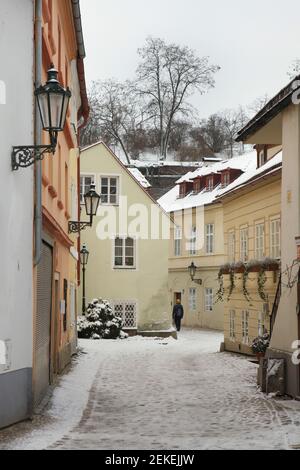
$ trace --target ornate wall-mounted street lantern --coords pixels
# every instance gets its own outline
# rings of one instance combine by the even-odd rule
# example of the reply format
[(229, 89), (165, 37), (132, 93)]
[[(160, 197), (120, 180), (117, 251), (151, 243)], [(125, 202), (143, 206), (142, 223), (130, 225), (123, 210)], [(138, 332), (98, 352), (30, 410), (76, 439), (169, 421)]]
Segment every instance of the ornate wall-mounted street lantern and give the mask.
[(195, 279), (196, 274), (197, 272), (197, 268), (193, 261), (190, 266), (188, 268), (190, 276), (192, 281), (200, 285), (204, 284), (203, 283), (202, 279)]
[(26, 168), (32, 165), (36, 161), (42, 160), (46, 154), (55, 154), (57, 142), (58, 133), (64, 130), (68, 108), (71, 95), (69, 88), (65, 89), (58, 81), (58, 72), (51, 63), (51, 67), (48, 71), (48, 78), (46, 84), (36, 89), (35, 94), (42, 124), (43, 130), (49, 133), (50, 141), (50, 145), (24, 146), (13, 147), (12, 160), (12, 169), (17, 170), (20, 168)]
[(85, 222), (69, 221), (69, 233), (78, 233), (88, 227), (92, 227), (93, 223), (93, 219), (97, 214), (98, 209), (101, 198), (101, 196), (97, 194), (94, 183), (92, 184), (89, 191), (84, 195), (84, 199), (85, 203), (86, 213), (90, 218), (90, 222)]

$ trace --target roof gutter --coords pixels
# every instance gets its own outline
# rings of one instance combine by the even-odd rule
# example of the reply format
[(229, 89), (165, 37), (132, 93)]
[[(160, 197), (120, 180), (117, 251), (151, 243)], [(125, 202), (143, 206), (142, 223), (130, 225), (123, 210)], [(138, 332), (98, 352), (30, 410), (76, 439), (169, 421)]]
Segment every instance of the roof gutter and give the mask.
[(76, 36), (78, 51), (77, 63), (77, 67), (79, 82), (82, 105), (78, 113), (78, 121), (80, 121), (83, 117), (83, 121), (80, 123), (79, 130), (86, 125), (89, 115), (90, 109), (87, 94), (85, 75), (84, 60), (86, 56), (83, 33), (81, 14), (80, 5), (80, 0), (71, 0)]

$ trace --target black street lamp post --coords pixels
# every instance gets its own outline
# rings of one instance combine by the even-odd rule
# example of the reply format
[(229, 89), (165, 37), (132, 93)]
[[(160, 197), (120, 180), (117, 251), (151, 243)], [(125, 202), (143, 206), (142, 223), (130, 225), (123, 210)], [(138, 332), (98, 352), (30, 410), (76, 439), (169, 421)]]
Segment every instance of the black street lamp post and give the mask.
[(86, 310), (86, 289), (85, 280), (86, 266), (88, 263), (89, 256), (89, 252), (87, 249), (86, 245), (83, 245), (83, 246), (80, 252), (80, 262), (82, 266), (83, 280), (82, 278), (83, 284), (83, 289), (82, 308), (82, 313), (85, 314)]

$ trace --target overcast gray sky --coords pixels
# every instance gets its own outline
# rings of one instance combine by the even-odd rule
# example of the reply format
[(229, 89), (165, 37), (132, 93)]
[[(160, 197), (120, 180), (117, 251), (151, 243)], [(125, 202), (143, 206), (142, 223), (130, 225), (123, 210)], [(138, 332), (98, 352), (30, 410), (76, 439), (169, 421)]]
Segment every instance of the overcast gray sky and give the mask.
[(222, 69), (216, 76), (216, 87), (206, 95), (193, 97), (193, 102), (202, 118), (222, 109), (250, 104), (254, 99), (267, 93), (271, 96), (288, 82), (287, 72), (294, 59), (300, 56), (300, 0), (108, 0), (81, 0), (81, 6), (87, 55), (86, 62), (86, 73), (88, 86), (93, 80), (113, 77), (122, 80), (133, 77), (137, 64), (137, 48), (143, 45), (146, 37), (150, 35), (191, 47), (201, 56), (209, 55), (212, 63), (220, 65)]

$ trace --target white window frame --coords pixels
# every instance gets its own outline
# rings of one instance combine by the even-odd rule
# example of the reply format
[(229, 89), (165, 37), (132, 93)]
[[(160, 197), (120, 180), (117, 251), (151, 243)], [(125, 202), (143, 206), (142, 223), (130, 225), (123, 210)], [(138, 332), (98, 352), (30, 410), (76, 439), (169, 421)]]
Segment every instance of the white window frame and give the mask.
[(265, 224), (266, 223), (262, 222), (260, 223), (256, 223), (255, 226), (255, 258), (260, 261), (260, 260), (264, 259), (265, 255)]
[[(119, 206), (120, 190), (120, 175), (106, 174), (102, 174), (99, 176), (100, 180), (100, 193), (102, 197), (103, 195), (103, 191), (102, 187), (103, 185), (102, 180), (107, 178), (108, 182), (108, 195), (107, 193), (108, 201), (104, 203), (102, 199), (101, 201), (101, 205), (106, 206)], [(110, 193), (111, 184), (111, 180), (112, 180), (115, 179), (117, 184), (116, 189), (116, 193), (115, 195)], [(116, 202), (111, 202), (111, 198), (112, 196), (116, 196)]]
[(241, 227), (240, 230), (240, 258), (242, 262), (244, 262), (248, 261), (249, 251), (249, 228), (247, 227)]
[(243, 310), (242, 313), (242, 340), (243, 344), (248, 345), (249, 345), (249, 320), (250, 314), (249, 316), (249, 311), (245, 310)]
[(230, 318), (229, 319), (230, 323), (229, 330), (230, 339), (233, 343), (235, 341), (236, 337), (235, 330), (235, 326), (236, 314), (235, 310), (230, 310), (229, 314)]
[(229, 172), (225, 172), (223, 176), (223, 183), (222, 185), (225, 189), (225, 187), (229, 186), (230, 182), (230, 174)]
[(176, 257), (180, 257), (182, 253), (182, 228), (178, 226), (176, 226), (174, 232), (174, 256)]
[(213, 176), (209, 176), (207, 181), (208, 181), (207, 187), (207, 191), (211, 192), (212, 191), (214, 190), (214, 178)]
[(279, 217), (272, 219), (270, 221), (270, 254), (271, 258), (276, 259), (280, 259), (281, 257), (281, 219), (282, 218)]
[(196, 226), (193, 226), (191, 229), (190, 247), (189, 253), (192, 257), (193, 256), (197, 254), (196, 246), (197, 248), (197, 230)]
[(213, 288), (205, 288), (205, 311), (208, 312), (213, 312), (214, 298)]
[[(136, 330), (137, 328), (138, 304), (136, 300), (111, 300), (111, 302), (110, 303), (113, 309), (114, 314), (121, 317), (123, 321), (123, 328), (126, 330)], [(133, 311), (133, 315), (130, 315), (130, 320), (125, 318), (127, 314), (126, 311), (127, 307), (128, 308)]]
[(214, 224), (206, 224), (205, 228), (206, 240), (206, 254), (210, 255), (215, 253), (214, 252), (215, 232), (215, 228)]
[[(116, 236), (113, 241), (113, 266), (114, 270), (136, 270), (136, 256), (137, 250), (136, 243), (136, 239), (132, 238), (133, 237), (121, 236)], [(126, 246), (126, 242), (128, 239), (133, 240), (133, 266), (126, 265), (126, 248), (130, 247)], [(116, 256), (116, 247), (117, 249), (116, 243), (117, 239), (118, 239), (122, 240), (122, 265), (116, 265), (116, 258), (120, 258), (121, 256)]]
[(230, 230), (228, 233), (228, 259), (230, 263), (234, 263), (235, 261), (235, 232), (234, 230)]
[(189, 310), (193, 312), (195, 312), (197, 309), (197, 289), (195, 288), (190, 288), (189, 291)]
[(261, 150), (259, 153), (259, 168), (263, 166), (266, 162), (265, 161), (265, 150)]
[[(85, 173), (81, 173), (80, 178), (80, 204), (83, 205), (85, 204), (84, 197), (85, 194), (89, 191), (90, 187), (91, 186), (85, 185), (85, 180), (83, 185), (82, 184), (82, 180), (84, 180), (86, 179), (84, 178), (91, 178), (92, 181), (91, 184), (95, 184), (96, 180), (96, 178), (95, 174)], [(81, 188), (83, 187), (83, 191), (81, 191)]]
[(259, 312), (258, 315), (258, 336), (263, 336), (265, 332), (266, 328), (265, 329), (266, 321), (266, 316), (264, 312)]

